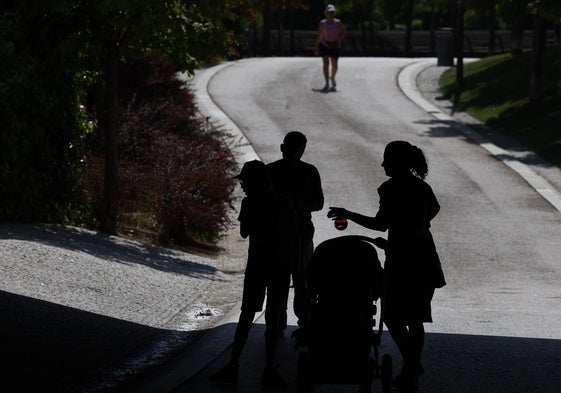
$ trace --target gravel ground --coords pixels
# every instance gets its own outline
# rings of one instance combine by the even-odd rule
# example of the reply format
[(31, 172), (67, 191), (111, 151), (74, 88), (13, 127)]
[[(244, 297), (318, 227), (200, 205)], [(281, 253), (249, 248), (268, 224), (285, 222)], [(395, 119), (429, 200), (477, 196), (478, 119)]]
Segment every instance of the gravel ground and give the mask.
[(109, 391), (133, 376), (163, 361), (191, 342), (202, 332), (216, 324), (240, 300), (246, 245), (238, 235), (234, 225), (220, 244), (222, 251), (212, 258), (193, 255), (71, 227), (43, 225), (0, 225), (0, 316), (2, 320), (1, 349), (9, 364), (2, 372), (10, 392), (30, 391), (39, 387), (43, 392)]

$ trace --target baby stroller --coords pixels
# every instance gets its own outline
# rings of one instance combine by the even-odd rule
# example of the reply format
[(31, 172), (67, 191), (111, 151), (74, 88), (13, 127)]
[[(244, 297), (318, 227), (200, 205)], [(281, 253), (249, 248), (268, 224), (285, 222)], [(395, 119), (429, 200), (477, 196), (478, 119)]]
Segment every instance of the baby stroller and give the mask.
[[(324, 241), (316, 248), (309, 267), (308, 291), (309, 295), (309, 319), (304, 338), (304, 345), (300, 347), (297, 381), (298, 393), (313, 392), (313, 384), (358, 384), (360, 392), (369, 393), (373, 379), (381, 379), (383, 393), (391, 392), (392, 374), (392, 360), (389, 354), (384, 355), (380, 367), (378, 359), (378, 350), (380, 345), (382, 332), (382, 319), (375, 302), (383, 296), (384, 278), (383, 271), (374, 246), (374, 240), (364, 236), (345, 236)], [(378, 332), (373, 331), (378, 317)]]

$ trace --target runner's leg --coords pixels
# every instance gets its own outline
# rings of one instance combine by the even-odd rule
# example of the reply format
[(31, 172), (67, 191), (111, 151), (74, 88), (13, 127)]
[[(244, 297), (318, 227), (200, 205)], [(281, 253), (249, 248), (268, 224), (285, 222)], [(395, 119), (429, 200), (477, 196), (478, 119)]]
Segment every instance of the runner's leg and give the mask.
[(332, 57), (330, 58), (331, 64), (331, 79), (332, 87), (335, 88), (336, 86), (336, 84), (335, 77), (338, 70), (338, 58), (334, 57)]
[(329, 58), (328, 56), (324, 56), (322, 57), (323, 65), (323, 71), (325, 82), (324, 90), (325, 88), (326, 90), (329, 86)]

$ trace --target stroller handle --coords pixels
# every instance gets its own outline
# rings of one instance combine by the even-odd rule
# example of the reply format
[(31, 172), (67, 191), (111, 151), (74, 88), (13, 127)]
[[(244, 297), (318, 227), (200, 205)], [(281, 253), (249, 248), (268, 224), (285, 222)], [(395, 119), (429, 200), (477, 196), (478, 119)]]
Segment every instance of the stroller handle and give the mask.
[(347, 235), (345, 236), (341, 236), (340, 238), (361, 240), (369, 243), (383, 250), (385, 250), (387, 246), (387, 240), (381, 237), (373, 238), (367, 236), (361, 235)]

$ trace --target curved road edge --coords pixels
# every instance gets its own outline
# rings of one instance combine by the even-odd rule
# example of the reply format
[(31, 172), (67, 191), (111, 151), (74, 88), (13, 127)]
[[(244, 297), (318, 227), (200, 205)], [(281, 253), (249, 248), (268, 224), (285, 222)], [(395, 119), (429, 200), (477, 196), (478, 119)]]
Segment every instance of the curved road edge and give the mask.
[(514, 171), (520, 176), (558, 211), (561, 212), (561, 194), (550, 182), (540, 175), (532, 168), (516, 158), (514, 152), (510, 151), (498, 146), (472, 128), (467, 125), (455, 120), (452, 116), (445, 114), (442, 110), (425, 99), (417, 87), (417, 76), (422, 72), (429, 67), (434, 66), (434, 59), (418, 61), (404, 67), (398, 75), (397, 82), (399, 87), (405, 95), (422, 109), (440, 121), (453, 127), (472, 140), (496, 158)]
[(236, 159), (240, 165), (248, 161), (256, 159), (260, 159), (259, 157), (243, 133), (239, 128), (213, 101), (208, 91), (208, 86), (211, 80), (214, 76), (225, 68), (231, 66), (235, 62), (227, 62), (196, 71), (194, 77), (190, 81), (194, 90), (195, 98), (199, 110), (211, 123), (225, 128), (231, 136), (233, 140), (230, 146), (235, 155)]

